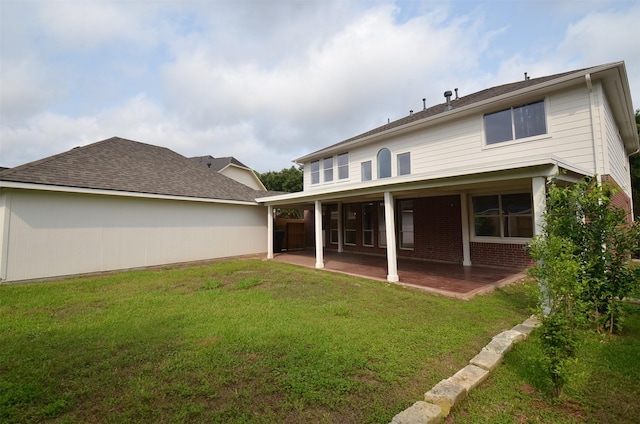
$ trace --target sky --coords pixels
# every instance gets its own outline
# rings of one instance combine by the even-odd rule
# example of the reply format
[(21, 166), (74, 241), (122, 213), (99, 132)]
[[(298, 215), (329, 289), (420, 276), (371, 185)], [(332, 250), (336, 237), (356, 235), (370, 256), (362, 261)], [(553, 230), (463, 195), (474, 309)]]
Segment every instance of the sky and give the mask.
[(640, 106), (640, 0), (558, 0), (424, 1), (134, 0), (107, 1), (95, 0), (0, 0), (0, 166), (12, 167), (115, 136), (166, 147), (186, 156), (232, 156), (259, 172), (289, 168), (294, 159), (422, 109), (424, 97), (428, 107), (444, 101), (443, 92), (459, 88), (460, 97), (496, 85), (522, 80), (526, 71), (531, 78), (618, 61), (625, 61), (635, 110)]

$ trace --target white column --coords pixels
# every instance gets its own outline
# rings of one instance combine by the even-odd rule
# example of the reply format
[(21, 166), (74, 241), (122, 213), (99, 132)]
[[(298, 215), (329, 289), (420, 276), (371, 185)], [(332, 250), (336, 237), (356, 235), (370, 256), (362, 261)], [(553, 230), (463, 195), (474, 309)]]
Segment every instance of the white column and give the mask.
[(6, 190), (3, 192), (0, 188), (0, 282), (7, 279), (8, 274), (7, 265), (8, 267), (9, 249), (9, 233), (11, 214), (11, 200), (10, 193)]
[(342, 215), (343, 217), (342, 208), (342, 203), (338, 203), (337, 208), (338, 220), (337, 218), (338, 224), (338, 252), (341, 253), (344, 251), (343, 234), (343, 222)]
[(532, 180), (532, 193), (533, 207), (534, 229), (534, 235), (541, 234), (544, 223), (544, 217), (543, 215), (546, 209), (546, 177), (534, 177)]
[(267, 244), (268, 242), (267, 251), (267, 259), (274, 259), (273, 241), (274, 243), (274, 227), (273, 212), (273, 208), (270, 204), (267, 209), (268, 221), (268, 225), (267, 229), (268, 233)]
[(387, 280), (390, 282), (398, 282), (399, 278), (397, 268), (397, 254), (395, 230), (396, 227), (395, 220), (394, 201), (393, 196), (390, 192), (384, 192), (385, 216), (386, 233), (387, 243), (387, 251), (388, 271)]
[(470, 266), (472, 265), (470, 257), (470, 232), (469, 221), (468, 204), (467, 197), (466, 193), (460, 193), (461, 207), (461, 212), (462, 234), (463, 260), (463, 266)]
[(320, 201), (316, 199), (315, 204), (315, 249), (316, 261), (315, 268), (319, 269), (324, 268), (323, 253), (322, 225), (322, 205)]

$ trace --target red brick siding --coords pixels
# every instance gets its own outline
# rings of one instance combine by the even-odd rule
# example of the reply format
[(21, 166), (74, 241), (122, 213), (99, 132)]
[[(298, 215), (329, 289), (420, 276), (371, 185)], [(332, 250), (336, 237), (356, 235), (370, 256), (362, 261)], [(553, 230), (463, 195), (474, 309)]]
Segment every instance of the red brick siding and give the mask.
[(633, 217), (631, 213), (632, 207), (632, 201), (630, 197), (625, 194), (617, 183), (614, 178), (609, 175), (604, 175), (602, 178), (603, 182), (606, 182), (616, 187), (618, 191), (613, 197), (611, 203), (612, 206), (620, 208), (627, 212), (627, 221), (630, 225), (633, 221)]
[(518, 244), (492, 243), (478, 242), (471, 242), (470, 249), (471, 261), (473, 265), (485, 265), (502, 267), (524, 269), (535, 264), (530, 257), (526, 250), (526, 245)]
[(402, 249), (398, 252), (400, 256), (459, 263), (463, 261), (462, 247), (461, 205), (459, 195), (451, 195), (413, 199), (414, 205), (414, 250), (406, 250)]

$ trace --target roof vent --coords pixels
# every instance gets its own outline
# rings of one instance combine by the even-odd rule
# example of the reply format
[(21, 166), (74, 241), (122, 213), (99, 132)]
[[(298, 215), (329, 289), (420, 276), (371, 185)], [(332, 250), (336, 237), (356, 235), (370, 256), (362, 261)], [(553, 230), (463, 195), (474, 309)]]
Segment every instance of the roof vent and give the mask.
[(454, 89), (455, 93), (455, 100), (459, 100), (458, 92), (458, 88), (456, 88)]
[(423, 100), (423, 110), (426, 110), (426, 98), (421, 99)]
[(410, 110), (409, 112), (409, 116), (412, 116), (413, 114), (413, 110)]
[(525, 72), (524, 75), (524, 80), (526, 81), (530, 80), (530, 77), (529, 77), (527, 72)]
[(444, 92), (444, 96), (446, 99), (446, 104), (445, 111), (449, 111), (449, 110), (453, 109), (453, 106), (451, 104), (451, 100), (452, 92), (449, 90)]

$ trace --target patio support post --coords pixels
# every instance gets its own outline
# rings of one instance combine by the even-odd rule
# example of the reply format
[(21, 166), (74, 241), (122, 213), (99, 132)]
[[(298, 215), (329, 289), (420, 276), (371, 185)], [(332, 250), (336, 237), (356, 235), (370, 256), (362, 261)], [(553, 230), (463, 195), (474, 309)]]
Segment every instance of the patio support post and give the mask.
[(273, 259), (274, 257), (273, 240), (274, 242), (274, 227), (273, 210), (273, 206), (269, 205), (267, 209), (268, 221), (268, 225), (267, 232), (268, 230), (267, 247), (267, 259)]
[[(544, 213), (546, 209), (546, 177), (533, 177), (531, 182), (532, 184), (533, 218), (534, 219), (533, 232), (534, 236), (542, 233), (542, 228), (544, 224)], [(551, 312), (550, 300), (548, 296), (548, 292), (543, 281), (538, 280), (538, 285), (543, 297), (542, 301), (543, 313), (546, 315)]]
[(532, 180), (532, 191), (534, 226), (534, 235), (539, 235), (542, 231), (542, 227), (544, 224), (544, 217), (543, 215), (546, 209), (546, 177), (534, 177)]
[(322, 203), (317, 199), (314, 203), (315, 223), (315, 251), (316, 261), (315, 268), (320, 269), (324, 268), (323, 253), (322, 223)]
[(470, 231), (468, 209), (468, 198), (466, 193), (460, 193), (461, 207), (461, 213), (462, 235), (463, 259), (463, 266), (472, 266), (470, 255)]
[(344, 246), (343, 241), (343, 230), (342, 225), (343, 227), (342, 212), (342, 204), (340, 201), (337, 206), (337, 210), (338, 218), (337, 216), (338, 230), (338, 252), (341, 253), (344, 251), (343, 246)]
[(398, 282), (399, 280), (397, 265), (397, 254), (395, 230), (396, 226), (395, 220), (394, 201), (392, 193), (388, 192), (384, 192), (385, 218), (387, 245), (387, 251), (388, 271), (387, 280), (390, 282)]

